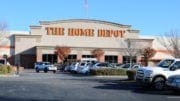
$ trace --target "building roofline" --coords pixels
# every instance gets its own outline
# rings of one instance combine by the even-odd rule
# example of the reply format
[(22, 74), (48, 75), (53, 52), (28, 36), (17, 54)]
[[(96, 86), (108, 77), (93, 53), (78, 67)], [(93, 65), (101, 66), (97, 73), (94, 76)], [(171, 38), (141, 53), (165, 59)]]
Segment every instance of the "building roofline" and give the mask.
[(42, 35), (30, 35), (18, 34), (13, 35), (16, 37), (42, 37)]
[(124, 39), (129, 39), (133, 41), (133, 40), (144, 41), (153, 41), (155, 39), (151, 38), (147, 39), (143, 38), (126, 38)]
[(130, 33), (139, 33), (141, 31), (139, 30), (134, 30), (130, 29), (132, 30), (126, 30)]
[(63, 19), (65, 20), (61, 20), (47, 21), (39, 21), (40, 25), (46, 25), (60, 23), (76, 22), (85, 22), (96, 23), (105, 24), (112, 25), (120, 27), (129, 28), (132, 26), (130, 25), (121, 24), (117, 23), (108, 21), (101, 20), (91, 19)]
[[(74, 49), (74, 48), (78, 49), (78, 48), (82, 49), (80, 48), (93, 49), (98, 49), (98, 48), (106, 50), (123, 50), (123, 48), (109, 48), (105, 47), (107, 48), (95, 47), (79, 47), (71, 46), (67, 46), (69, 47)], [(39, 49), (44, 48), (42, 49), (46, 48), (45, 49), (49, 48), (52, 49), (56, 49), (54, 48), (58, 46), (45, 46), (41, 45), (39, 46), (34, 46), (37, 48), (41, 48)]]

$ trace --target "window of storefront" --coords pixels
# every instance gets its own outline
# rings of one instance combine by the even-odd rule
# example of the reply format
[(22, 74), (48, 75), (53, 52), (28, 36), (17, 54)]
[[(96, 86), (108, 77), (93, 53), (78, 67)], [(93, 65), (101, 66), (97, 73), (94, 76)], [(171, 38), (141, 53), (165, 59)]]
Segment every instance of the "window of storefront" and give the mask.
[(105, 58), (105, 62), (114, 63), (118, 63), (118, 56), (112, 55), (106, 55)]
[(49, 62), (55, 64), (53, 63), (57, 63), (57, 55), (53, 54), (43, 54), (42, 60), (46, 62)]
[(67, 62), (75, 62), (77, 59), (77, 55), (71, 54), (73, 55), (68, 55)]
[(92, 55), (82, 55), (82, 58), (94, 58), (94, 56)]
[[(123, 56), (123, 63), (130, 63), (130, 56)], [(136, 63), (136, 56), (132, 56), (132, 63)]]

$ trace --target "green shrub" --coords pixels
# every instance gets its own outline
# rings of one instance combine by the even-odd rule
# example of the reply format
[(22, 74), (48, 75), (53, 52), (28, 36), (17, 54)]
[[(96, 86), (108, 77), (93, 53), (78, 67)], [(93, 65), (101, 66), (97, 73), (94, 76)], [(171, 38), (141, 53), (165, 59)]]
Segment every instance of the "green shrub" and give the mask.
[(96, 69), (91, 69), (90, 72), (91, 75), (126, 75), (126, 70), (122, 69), (110, 68), (100, 68)]
[(135, 80), (136, 72), (136, 70), (127, 70), (126, 73), (128, 77), (129, 80)]
[(8, 65), (0, 65), (0, 74), (7, 74), (12, 72), (12, 67)]

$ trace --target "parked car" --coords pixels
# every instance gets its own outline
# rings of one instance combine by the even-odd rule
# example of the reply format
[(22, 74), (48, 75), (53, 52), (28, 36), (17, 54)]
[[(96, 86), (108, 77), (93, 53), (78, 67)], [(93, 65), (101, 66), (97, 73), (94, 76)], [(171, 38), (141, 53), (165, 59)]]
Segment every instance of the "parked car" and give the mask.
[(91, 63), (85, 62), (81, 62), (78, 67), (77, 71), (78, 73), (87, 74), (90, 72), (90, 67)]
[(67, 72), (69, 72), (71, 68), (70, 67), (71, 64), (69, 63), (64, 63), (62, 66), (63, 70), (62, 68), (62, 71)]
[(132, 69), (136, 70), (141, 67), (139, 64), (131, 63), (133, 64), (128, 63), (126, 64), (122, 64), (124, 65), (119, 66), (119, 68), (130, 70)]
[(102, 62), (103, 63), (99, 62), (101, 63), (96, 63), (91, 66), (90, 65), (90, 69), (102, 68), (107, 67), (113, 67), (110, 63)]
[(77, 73), (77, 70), (80, 62), (75, 62), (71, 64), (69, 68), (70, 68), (70, 72), (73, 73)]
[(117, 64), (113, 64), (114, 69), (115, 68), (119, 68), (123, 65), (125, 64), (119, 63), (115, 63)]
[(167, 79), (171, 76), (175, 75), (179, 75), (180, 73), (180, 59), (165, 59), (161, 61), (160, 61), (157, 66), (153, 67), (142, 67), (137, 70), (136, 78), (136, 82), (141, 85), (143, 86), (147, 86), (149, 87), (151, 86), (158, 90), (163, 90), (165, 86), (166, 82)]
[(94, 63), (98, 61), (97, 60), (96, 58), (82, 58), (81, 61), (82, 62)]
[(37, 73), (39, 73), (39, 71), (44, 71), (46, 73), (49, 71), (53, 71), (53, 73), (56, 73), (57, 69), (58, 68), (49, 62), (36, 62), (34, 65), (34, 67)]
[(5, 59), (0, 59), (0, 66), (1, 64), (4, 65), (10, 65), (8, 61)]
[(175, 91), (180, 91), (180, 73), (179, 75), (175, 75), (171, 76), (168, 78), (166, 83), (168, 87), (169, 87)]

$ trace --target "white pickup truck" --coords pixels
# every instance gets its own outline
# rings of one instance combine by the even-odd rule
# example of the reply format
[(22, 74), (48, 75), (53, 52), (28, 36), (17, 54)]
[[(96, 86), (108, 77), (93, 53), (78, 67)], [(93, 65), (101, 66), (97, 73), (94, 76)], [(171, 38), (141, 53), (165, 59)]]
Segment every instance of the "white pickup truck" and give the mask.
[(141, 85), (144, 86), (150, 85), (151, 86), (158, 90), (163, 90), (165, 86), (166, 80), (167, 80), (169, 76), (176, 75), (180, 75), (180, 59), (166, 59), (161, 61), (160, 61), (158, 65), (154, 67), (142, 67), (137, 70), (136, 78), (136, 82)]

